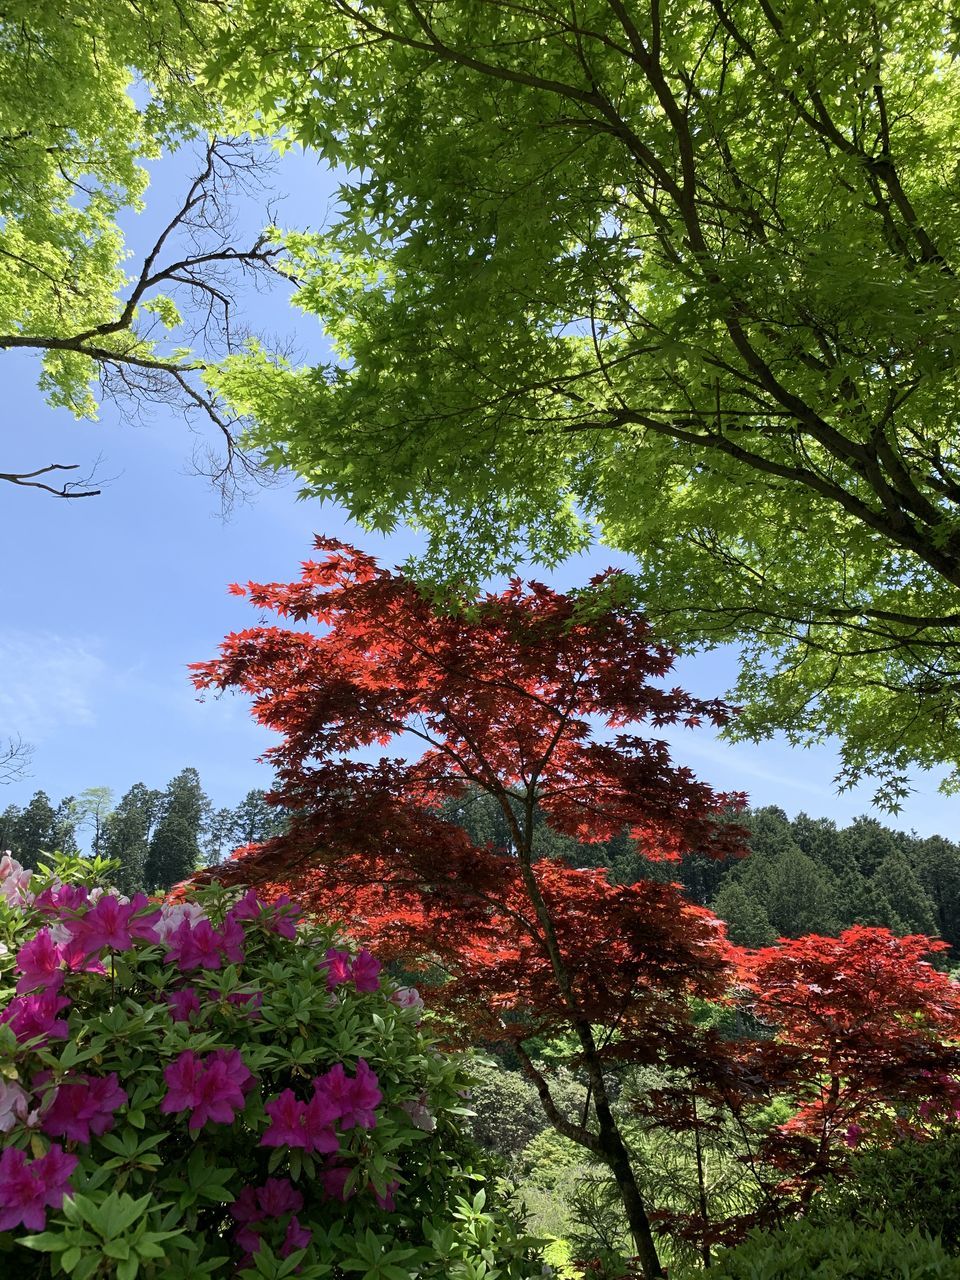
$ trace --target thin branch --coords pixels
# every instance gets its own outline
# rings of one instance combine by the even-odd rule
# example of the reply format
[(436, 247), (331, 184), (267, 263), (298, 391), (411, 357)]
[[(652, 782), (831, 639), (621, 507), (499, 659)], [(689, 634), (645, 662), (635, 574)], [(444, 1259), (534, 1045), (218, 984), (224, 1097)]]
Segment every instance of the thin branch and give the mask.
[(58, 489), (35, 478), (55, 472), (75, 471), (79, 469), (79, 464), (60, 464), (52, 463), (47, 466), (28, 472), (0, 472), (0, 481), (5, 481), (19, 486), (43, 490), (57, 497), (71, 499), (98, 496), (102, 490), (87, 488), (88, 479), (76, 482), (67, 481)]

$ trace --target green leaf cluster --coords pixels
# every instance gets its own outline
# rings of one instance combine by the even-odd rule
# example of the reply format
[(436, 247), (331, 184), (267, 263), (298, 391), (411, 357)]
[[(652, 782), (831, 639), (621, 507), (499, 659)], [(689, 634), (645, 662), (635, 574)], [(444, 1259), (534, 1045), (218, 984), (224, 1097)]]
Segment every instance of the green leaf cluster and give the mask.
[(250, 439), (302, 476), (306, 493), (332, 498), (373, 530), (410, 519), (430, 537), (422, 575), (450, 585), (512, 566), (523, 553), (551, 565), (597, 539), (637, 557), (634, 591), (670, 640), (687, 649), (735, 641), (743, 646), (739, 733), (756, 738), (779, 726), (800, 743), (833, 732), (844, 738), (843, 775), (851, 781), (877, 770), (886, 802), (896, 804), (904, 768), (960, 761), (956, 711), (960, 478), (954, 428), (960, 312), (959, 130), (960, 81), (954, 16), (929, 0), (670, 1), (642, 10), (590, 0), (572, 10), (546, 3), (372, 3), (241, 0), (233, 27), (216, 42), (208, 75), (226, 102), (254, 127), (282, 131), (346, 173), (332, 227), (287, 238), (301, 308), (320, 317), (337, 354), (327, 365), (296, 370), (252, 352), (217, 371), (217, 388), (256, 419)]

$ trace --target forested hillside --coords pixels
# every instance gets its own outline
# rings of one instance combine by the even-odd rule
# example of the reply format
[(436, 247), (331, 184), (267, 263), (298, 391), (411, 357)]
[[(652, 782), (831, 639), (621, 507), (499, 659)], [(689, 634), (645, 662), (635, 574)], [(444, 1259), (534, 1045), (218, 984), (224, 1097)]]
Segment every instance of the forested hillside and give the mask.
[[(745, 946), (765, 946), (778, 936), (798, 937), (806, 933), (833, 935), (853, 924), (879, 925), (899, 935), (923, 933), (943, 938), (960, 955), (960, 845), (940, 835), (921, 839), (865, 816), (840, 829), (833, 820), (800, 814), (791, 820), (781, 808), (748, 809), (735, 819), (749, 828), (749, 857), (724, 861), (686, 855), (677, 866), (644, 859), (636, 842), (624, 834), (611, 840), (585, 844), (551, 830), (543, 816), (538, 815), (537, 848), (541, 856), (561, 859), (573, 867), (607, 867), (612, 883), (630, 884), (640, 879), (679, 880), (691, 900), (712, 909), (727, 922), (732, 941)], [(44, 852), (85, 848), (119, 860), (125, 891), (166, 888), (203, 866), (217, 863), (239, 847), (269, 839), (284, 829), (284, 810), (267, 803), (263, 790), (253, 790), (235, 807), (217, 807), (204, 792), (197, 771), (187, 767), (161, 791), (136, 782), (116, 803), (106, 788), (92, 788), (54, 804), (42, 789), (24, 806), (8, 805), (0, 814), (0, 849), (10, 850), (25, 867), (35, 867)], [(479, 793), (444, 807), (442, 815), (507, 854), (511, 849), (511, 836), (501, 809), (488, 797)]]
[[(679, 880), (692, 901), (711, 908), (728, 923), (731, 939), (743, 946), (764, 946), (779, 936), (798, 937), (806, 933), (834, 935), (852, 924), (881, 925), (897, 934), (924, 933), (942, 937), (955, 951), (960, 945), (960, 845), (940, 836), (920, 839), (865, 816), (840, 829), (832, 820), (799, 814), (791, 821), (781, 808), (769, 807), (738, 813), (735, 820), (749, 828), (749, 857), (722, 861), (687, 855), (677, 865), (647, 860), (626, 833), (610, 841), (584, 844), (552, 831), (541, 815), (538, 820), (537, 848), (541, 857), (556, 857), (576, 867), (607, 867), (613, 883), (629, 884), (639, 879)], [(476, 840), (488, 840), (507, 853), (512, 839), (501, 809), (479, 793), (447, 807), (445, 816), (465, 826)]]

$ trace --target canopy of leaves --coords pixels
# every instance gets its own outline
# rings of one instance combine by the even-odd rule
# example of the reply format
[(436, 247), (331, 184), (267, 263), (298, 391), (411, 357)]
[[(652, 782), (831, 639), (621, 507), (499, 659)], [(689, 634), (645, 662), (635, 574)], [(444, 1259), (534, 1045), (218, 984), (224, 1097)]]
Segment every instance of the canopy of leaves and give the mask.
[(960, 989), (947, 974), (933, 968), (927, 959), (946, 947), (921, 935), (896, 938), (886, 929), (855, 926), (834, 939), (811, 935), (742, 955), (739, 975), (755, 1015), (776, 1029), (773, 1039), (760, 1043), (757, 1053), (768, 1082), (780, 1079), (779, 1092), (790, 1098), (796, 1112), (770, 1142), (770, 1156), (811, 1192), (864, 1136), (889, 1141), (891, 1136), (924, 1131), (927, 1117), (957, 1108), (958, 1033), (960, 1029)]
[(887, 801), (896, 804), (900, 768), (960, 760), (955, 691), (960, 482), (953, 440), (958, 317), (956, 172), (960, 153), (955, 15), (931, 0), (684, 1), (628, 6), (614, 0), (450, 3), (243, 0), (210, 70), (227, 100), (262, 129), (278, 128), (348, 170), (335, 225), (323, 234), (289, 237), (303, 309), (320, 315), (338, 353), (331, 365), (297, 372), (256, 357), (227, 364), (220, 386), (258, 421), (254, 439), (300, 473), (309, 492), (332, 496), (374, 528), (412, 518), (433, 538), (427, 572), (450, 581), (512, 563), (525, 547), (549, 563), (570, 554), (596, 535), (639, 558), (635, 589), (664, 635), (688, 647), (739, 639), (746, 648), (737, 733), (841, 734), (848, 778), (879, 767)]

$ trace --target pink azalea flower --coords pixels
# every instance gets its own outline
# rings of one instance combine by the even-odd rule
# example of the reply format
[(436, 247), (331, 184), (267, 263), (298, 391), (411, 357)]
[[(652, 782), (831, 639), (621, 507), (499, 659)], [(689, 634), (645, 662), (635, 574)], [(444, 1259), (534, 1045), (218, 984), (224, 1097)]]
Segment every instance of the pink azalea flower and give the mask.
[(61, 967), (62, 959), (60, 948), (56, 945), (50, 928), (43, 928), (19, 949), (16, 956), (16, 965), (22, 975), (17, 983), (16, 990), (19, 994), (42, 988), (59, 989), (65, 978)]
[(302, 1116), (302, 1127), (305, 1138), (305, 1146), (308, 1151), (329, 1154), (337, 1152), (340, 1147), (340, 1142), (332, 1126), (339, 1115), (339, 1110), (324, 1090), (315, 1088), (314, 1094), (304, 1109)]
[(257, 1201), (265, 1217), (278, 1218), (289, 1212), (296, 1212), (303, 1208), (303, 1196), (287, 1178), (269, 1178), (256, 1192)]
[(116, 1072), (104, 1077), (82, 1077), (76, 1081), (61, 1084), (56, 1091), (53, 1102), (44, 1113), (41, 1126), (47, 1134), (86, 1144), (91, 1142), (91, 1134), (101, 1135), (114, 1126), (114, 1112), (128, 1101), (128, 1094), (119, 1086)]
[(167, 1002), (174, 1020), (179, 1021), (189, 1021), (191, 1017), (200, 1013), (201, 1007), (197, 991), (192, 985), (179, 990), (167, 993)]
[(337, 1109), (341, 1129), (346, 1130), (356, 1127), (372, 1130), (376, 1124), (375, 1109), (383, 1099), (376, 1075), (364, 1060), (360, 1059), (357, 1064), (356, 1078), (352, 1080), (347, 1077), (342, 1064), (335, 1064), (316, 1084), (323, 1089)]
[(167, 960), (177, 964), (183, 970), (201, 967), (209, 969), (218, 969), (222, 967), (221, 944), (221, 937), (213, 928), (208, 920), (204, 917), (193, 927), (188, 919), (184, 919), (173, 933), (167, 939), (168, 950)]
[(292, 1216), (288, 1224), (284, 1240), (279, 1251), (279, 1257), (284, 1258), (298, 1249), (306, 1248), (312, 1241), (312, 1233), (307, 1229), (301, 1226), (296, 1216)]
[(37, 994), (13, 997), (0, 1017), (0, 1023), (9, 1023), (18, 1041), (23, 1042), (42, 1036), (46, 1038), (65, 1039), (69, 1033), (68, 1022), (57, 1019), (56, 1014), (70, 1005), (69, 999), (57, 995), (56, 990), (48, 989)]
[(24, 1089), (17, 1083), (13, 1081), (0, 1081), (0, 1133), (9, 1133), (17, 1123), (26, 1123), (29, 1110), (29, 1098)]
[(428, 1098), (424, 1090), (416, 1100), (409, 1100), (400, 1103), (400, 1107), (406, 1112), (415, 1127), (426, 1132), (433, 1132), (436, 1128), (436, 1120), (427, 1105)]
[(327, 976), (327, 990), (332, 990), (337, 986), (349, 980), (351, 976), (351, 958), (348, 952), (332, 948), (326, 951), (325, 965)]
[(160, 941), (166, 941), (180, 926), (184, 921), (188, 921), (191, 926), (207, 918), (201, 906), (194, 902), (189, 902), (162, 906), (160, 910), (160, 919), (156, 927), (156, 931)]
[(345, 1185), (351, 1171), (346, 1166), (333, 1165), (320, 1172), (319, 1177), (324, 1190), (328, 1197), (345, 1202), (353, 1196), (356, 1192), (355, 1188), (347, 1192)]
[(379, 975), (381, 967), (380, 962), (366, 949), (362, 949), (352, 963), (351, 974), (357, 993), (370, 993), (378, 991), (380, 987)]
[(423, 1010), (424, 1002), (417, 989), (412, 987), (400, 987), (391, 993), (389, 1000), (401, 1009)]
[(266, 1103), (264, 1109), (272, 1121), (260, 1139), (260, 1146), (289, 1147), (305, 1147), (307, 1140), (302, 1123), (305, 1105), (297, 1099), (291, 1089), (286, 1089), (274, 1100)]
[(9, 1147), (0, 1156), (0, 1231), (7, 1231), (21, 1224), (30, 1231), (42, 1231), (46, 1226), (46, 1207), (59, 1209), (69, 1188), (69, 1178), (78, 1164), (78, 1157), (63, 1152), (55, 1143), (42, 1158), (28, 1163), (25, 1153), (20, 1149)]
[(220, 932), (221, 945), (223, 953), (228, 962), (232, 964), (241, 964), (245, 955), (245, 932), (243, 926), (233, 913), (228, 913), (223, 922)]
[(24, 869), (7, 851), (0, 859), (0, 897), (12, 906), (21, 908), (34, 902), (34, 895), (28, 890), (33, 873)]

